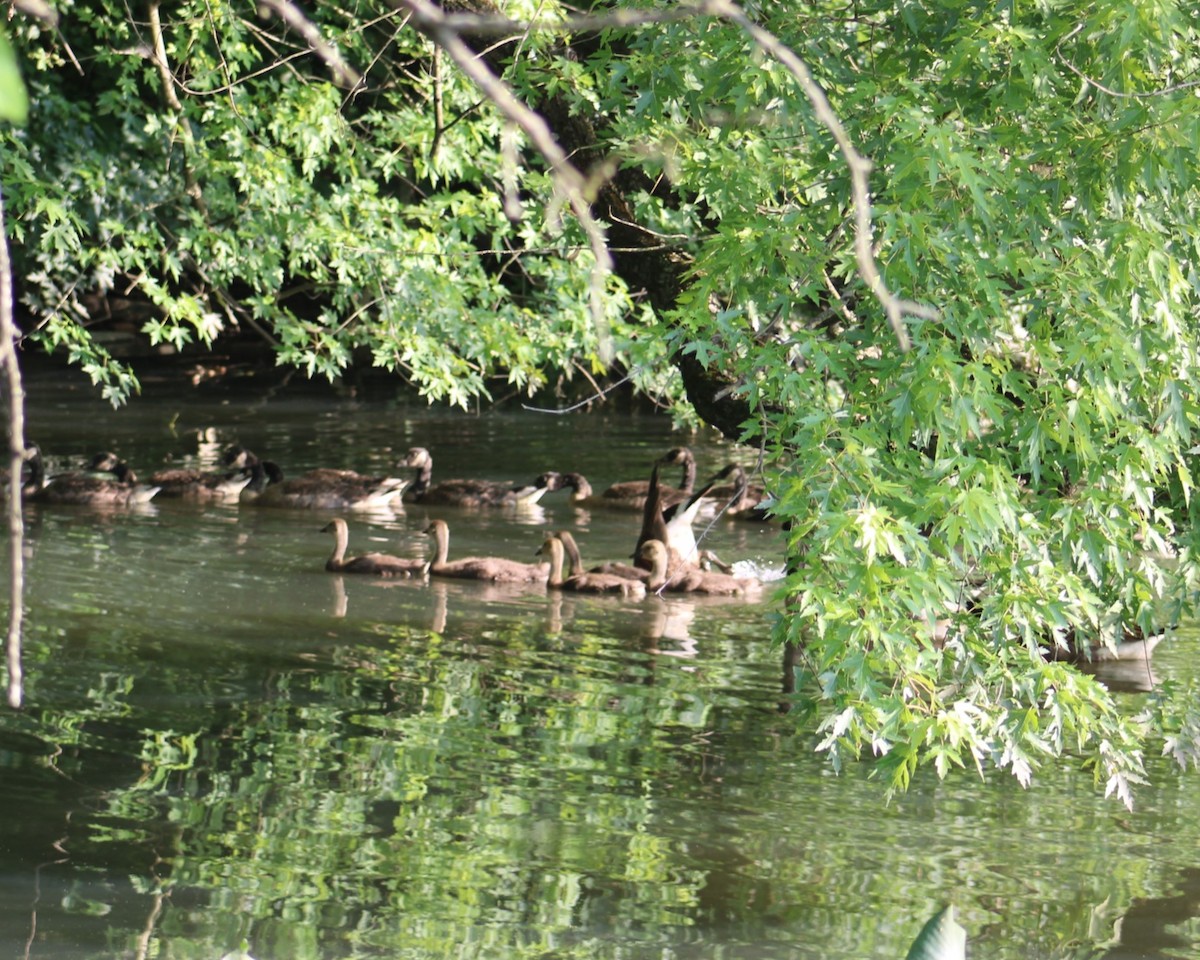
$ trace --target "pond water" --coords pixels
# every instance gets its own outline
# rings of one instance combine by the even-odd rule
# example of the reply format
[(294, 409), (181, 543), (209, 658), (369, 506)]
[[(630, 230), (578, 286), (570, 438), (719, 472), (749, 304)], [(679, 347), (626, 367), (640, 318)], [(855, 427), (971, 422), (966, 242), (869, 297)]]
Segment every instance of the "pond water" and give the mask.
[[(1070, 763), (1044, 773), (1028, 792), (1003, 775), (924, 778), (891, 804), (860, 769), (834, 776), (783, 707), (780, 654), (768, 644), (770, 604), (593, 598), (452, 582), (385, 582), (326, 574), (328, 513), (160, 501), (139, 512), (27, 507), (26, 709), (0, 711), (0, 958), (217, 958), (244, 949), (257, 960), (324, 958), (754, 958), (901, 958), (927, 916), (954, 902), (973, 958), (1200, 957), (1200, 795), (1195, 778), (1158, 761), (1133, 813), (1097, 795), (1089, 774)], [(169, 461), (211, 466), (227, 444), (239, 442), (297, 472), (322, 464), (383, 472), (412, 444), (433, 450), (436, 475), (523, 480), (549, 469), (582, 471), (596, 487), (645, 475), (654, 456), (686, 440), (706, 474), (742, 452), (708, 435), (677, 436), (663, 417), (627, 414), (446, 413), (395, 397), (359, 399), (315, 391), (180, 394), (157, 385), (115, 413), (67, 378), (31, 384), (28, 435), (63, 464), (114, 448), (145, 474)], [(628, 557), (639, 523), (633, 514), (575, 511), (560, 493), (531, 515), (410, 508), (393, 516), (350, 517), (351, 548), (423, 554), (429, 517), (449, 520), (452, 556), (478, 552), (531, 560), (545, 530), (570, 527), (592, 560)], [(778, 533), (758, 524), (719, 522), (709, 542), (725, 559), (779, 560)], [(1192, 670), (1197, 636), (1184, 631), (1155, 655), (1159, 679), (1183, 678)]]

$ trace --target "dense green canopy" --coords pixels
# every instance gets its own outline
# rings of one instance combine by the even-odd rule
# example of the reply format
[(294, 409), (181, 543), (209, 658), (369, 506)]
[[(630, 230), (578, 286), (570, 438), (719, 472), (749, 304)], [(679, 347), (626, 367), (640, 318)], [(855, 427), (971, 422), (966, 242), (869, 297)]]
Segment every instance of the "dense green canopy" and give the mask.
[[(9, 24), (32, 98), (28, 126), (5, 134), (5, 184), (28, 338), (69, 350), (116, 401), (137, 385), (88, 329), (107, 310), (135, 320), (154, 342), (211, 343), (234, 328), (259, 330), (286, 363), (331, 376), (361, 357), (399, 372), (432, 399), (462, 404), (487, 395), (497, 374), (526, 391), (575, 375), (630, 375), (653, 396), (685, 396), (700, 417), (761, 451), (776, 515), (790, 523), (790, 571), (775, 634), (798, 647), (800, 699), (833, 761), (872, 754), (890, 783), (902, 787), (922, 763), (1007, 768), (1025, 783), (1040, 762), (1069, 750), (1094, 763), (1098, 781), (1128, 801), (1147, 745), (1193, 762), (1200, 747), (1194, 691), (1163, 689), (1131, 718), (1091, 676), (1042, 655), (1057, 643), (1109, 645), (1174, 624), (1193, 610), (1192, 448), (1196, 445), (1200, 202), (1200, 18), (1194, 5), (989, 4), (957, 2), (756, 4), (647, 2), (577, 8), (534, 2), (458, 5), (449, 19), (423, 0), (297, 7), (182, 2), (134, 16), (124, 3), (57, 1), (58, 27), (19, 17)], [(870, 158), (871, 235), (854, 200), (853, 161)]]

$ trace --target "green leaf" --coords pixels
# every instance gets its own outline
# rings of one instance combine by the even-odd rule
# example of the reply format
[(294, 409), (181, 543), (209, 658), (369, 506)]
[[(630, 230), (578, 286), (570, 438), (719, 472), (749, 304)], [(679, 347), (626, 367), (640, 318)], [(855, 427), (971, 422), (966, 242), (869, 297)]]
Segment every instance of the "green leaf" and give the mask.
[(15, 53), (8, 39), (6, 32), (0, 30), (0, 119), (7, 120), (23, 126), (27, 121), (29, 104), (28, 95), (19, 70)]
[(966, 960), (966, 931), (954, 920), (954, 908), (952, 904), (944, 908), (927, 921), (906, 956), (906, 960)]

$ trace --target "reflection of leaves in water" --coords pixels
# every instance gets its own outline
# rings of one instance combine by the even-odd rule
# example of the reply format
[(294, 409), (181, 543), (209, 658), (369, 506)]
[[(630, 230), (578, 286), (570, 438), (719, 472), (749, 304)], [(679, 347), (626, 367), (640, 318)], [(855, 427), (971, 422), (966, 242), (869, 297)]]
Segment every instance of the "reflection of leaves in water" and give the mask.
[[(703, 693), (695, 675), (676, 671), (656, 673), (648, 659), (623, 657), (617, 640), (596, 635), (545, 636), (540, 624), (480, 619), (440, 638), (402, 627), (367, 624), (347, 642), (269, 655), (243, 650), (210, 650), (202, 663), (157, 662), (149, 675), (135, 644), (116, 629), (83, 641), (90, 655), (110, 646), (102, 659), (129, 664), (126, 682), (107, 682), (94, 703), (78, 702), (75, 729), (57, 733), (79, 746), (137, 735), (141, 741), (141, 773), (106, 795), (105, 824), (91, 831), (92, 844), (150, 845), (163, 854), (161, 825), (172, 824), (169, 886), (206, 890), (213, 936), (230, 934), (226, 911), (263, 924), (280, 943), (318, 916), (321, 930), (353, 929), (364, 944), (395, 948), (408, 918), (421, 916), (421, 932), (403, 939), (436, 955), (469, 928), (480, 945), (516, 956), (549, 950), (597, 896), (620, 907), (606, 923), (676, 925), (696, 902), (704, 873), (681, 868), (676, 840), (653, 832), (657, 801), (649, 784), (678, 762), (660, 735), (678, 725), (694, 725)], [(166, 933), (178, 918), (168, 907), (159, 926)], [(271, 679), (259, 690), (249, 685), (259, 673)], [(117, 730), (109, 725), (122, 713), (128, 717)]]
[[(518, 600), (502, 617), (453, 593), (440, 634), (361, 613), (432, 601), (422, 592), (353, 585), (346, 619), (274, 615), (252, 631), (238, 621), (220, 635), (140, 634), (125, 624), (87, 616), (70, 642), (69, 663), (52, 670), (64, 639), (34, 630), (30, 650), (38, 702), (55, 705), (42, 715), (7, 718), (61, 748), (54, 765), (81, 782), (109, 784), (76, 812), (65, 846), (75, 869), (118, 869), (143, 891), (170, 890), (153, 934), (179, 954), (220, 955), (246, 936), (255, 956), (326, 957), (364, 953), (416, 957), (612, 956), (615, 942), (656, 955), (715, 936), (762, 942), (761, 957), (826, 957), (821, 944), (861, 944), (882, 924), (905, 930), (907, 908), (937, 887), (975, 884), (998, 904), (1053, 904), (1053, 911), (992, 907), (990, 898), (959, 905), (992, 957), (1016, 957), (1014, 942), (1048, 956), (1086, 926), (1101, 891), (1123, 905), (1158, 882), (1152, 863), (1113, 855), (1120, 838), (1105, 833), (1088, 861), (1070, 846), (1099, 822), (1089, 789), (1056, 809), (1049, 836), (1043, 806), (1012, 797), (993, 837), (962, 826), (976, 807), (960, 793), (914, 792), (903, 818), (880, 811), (876, 786), (817, 774), (803, 763), (812, 745), (774, 712), (777, 655), (747, 642), (744, 624), (722, 608), (698, 608), (690, 626), (697, 647), (688, 660), (661, 654), (648, 607), (630, 610), (583, 598), (559, 606), (560, 629), (549, 622), (550, 598)], [(1056, 870), (1010, 867), (1012, 837), (1035, 837), (1048, 864), (1069, 856), (1074, 872), (1094, 879), (1065, 896)], [(145, 924), (106, 919), (132, 938)], [(801, 928), (812, 947), (791, 943)], [(1195, 837), (1182, 819), (1176, 833)]]

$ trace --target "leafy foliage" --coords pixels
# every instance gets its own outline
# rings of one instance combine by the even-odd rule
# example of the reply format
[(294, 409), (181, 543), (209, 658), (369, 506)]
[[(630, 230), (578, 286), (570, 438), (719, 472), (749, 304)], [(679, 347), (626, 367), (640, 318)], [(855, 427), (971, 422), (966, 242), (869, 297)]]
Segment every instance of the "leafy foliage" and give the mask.
[[(860, 150), (873, 159), (874, 248), (888, 289), (938, 308), (938, 320), (910, 320), (911, 351), (903, 352), (856, 267), (851, 186), (843, 161), (791, 75), (734, 23), (695, 13), (559, 40), (537, 31), (493, 53), (516, 94), (589, 128), (627, 177), (621, 187), (640, 229), (670, 245), (687, 274), (670, 307), (649, 312), (616, 277), (604, 294), (606, 316), (642, 388), (672, 390), (664, 359), (691, 357), (730, 383), (751, 412), (742, 438), (765, 451), (775, 514), (790, 523), (789, 570), (776, 639), (802, 647), (801, 691), (832, 762), (872, 755), (892, 788), (904, 788), (919, 769), (1005, 768), (1026, 784), (1046, 758), (1081, 752), (1106, 790), (1131, 803), (1147, 738), (1165, 733), (1180, 760), (1196, 757), (1194, 715), (1177, 703), (1132, 718), (1095, 679), (1043, 656), (1057, 646), (1106, 647), (1171, 626), (1194, 609), (1195, 370), (1200, 350), (1196, 279), (1200, 102), (1191, 86), (1200, 50), (1192, 8), (1168, 0), (1127, 11), (1080, 4), (989, 7), (946, 0), (913, 3), (750, 7), (748, 12), (807, 62)], [(6, 135), (25, 301), (47, 346), (66, 346), (116, 401), (136, 383), (85, 330), (84, 292), (121, 293), (149, 305), (148, 336), (176, 346), (210, 343), (233, 324), (261, 328), (276, 342), (279, 360), (330, 377), (358, 358), (401, 372), (431, 399), (467, 405), (500, 373), (519, 391), (538, 390), (556, 372), (602, 370), (598, 333), (586, 306), (591, 263), (581, 230), (561, 218), (544, 165), (489, 102), (388, 6), (315, 7), (312, 22), (368, 80), (348, 91), (294, 40), (224, 4), (178, 4), (162, 29), (168, 69), (128, 51), (154, 44), (119, 4), (59, 4), (73, 51), (89, 64), (82, 84), (57, 37), (18, 28), (36, 105), (28, 132)]]

